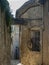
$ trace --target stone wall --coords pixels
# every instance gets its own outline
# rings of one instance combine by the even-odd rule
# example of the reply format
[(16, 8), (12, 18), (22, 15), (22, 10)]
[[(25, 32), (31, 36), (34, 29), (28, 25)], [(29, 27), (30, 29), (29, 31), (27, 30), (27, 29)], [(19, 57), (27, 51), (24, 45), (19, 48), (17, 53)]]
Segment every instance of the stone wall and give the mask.
[(10, 49), (11, 41), (10, 32), (9, 34), (8, 29), (6, 25), (5, 14), (5, 12), (3, 11), (1, 11), (1, 6), (0, 8), (0, 65), (10, 65)]
[(44, 7), (43, 11), (44, 9), (43, 15), (44, 13), (43, 17), (44, 21), (43, 19), (44, 22), (44, 26), (43, 37), (43, 61), (44, 65), (49, 65), (49, 18), (48, 5), (48, 0), (44, 6)]
[(23, 26), (22, 31), (21, 44), (20, 46), (21, 50), (21, 57), (20, 55), (21, 59), (21, 63), (24, 65), (40, 65), (42, 62), (42, 57), (41, 59), (42, 55), (42, 48), (40, 52), (32, 51), (30, 51), (28, 47), (28, 43), (31, 43), (27, 41), (31, 40), (30, 39), (31, 31), (29, 30), (30, 29), (25, 26)]

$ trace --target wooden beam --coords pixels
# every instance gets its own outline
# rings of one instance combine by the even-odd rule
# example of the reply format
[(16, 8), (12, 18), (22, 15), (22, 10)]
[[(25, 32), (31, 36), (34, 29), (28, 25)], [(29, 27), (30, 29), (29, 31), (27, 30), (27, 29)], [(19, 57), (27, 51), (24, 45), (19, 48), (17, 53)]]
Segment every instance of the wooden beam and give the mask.
[(18, 25), (16, 24), (21, 25), (27, 25), (28, 22), (35, 20), (42, 20), (42, 18), (37, 18), (33, 19), (25, 18), (15, 18), (17, 19), (13, 19), (11, 23), (11, 25)]

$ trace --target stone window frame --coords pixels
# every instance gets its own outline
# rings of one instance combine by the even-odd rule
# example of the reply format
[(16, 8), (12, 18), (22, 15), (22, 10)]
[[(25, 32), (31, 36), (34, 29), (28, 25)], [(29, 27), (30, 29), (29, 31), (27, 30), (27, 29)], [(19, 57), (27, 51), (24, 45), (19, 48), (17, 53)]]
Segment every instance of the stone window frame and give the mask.
[[(30, 30), (30, 32), (31, 34), (31, 31), (40, 31), (40, 51), (36, 51), (38, 52), (41, 52), (42, 54), (43, 44), (43, 32), (42, 28), (38, 27), (36, 27)], [(31, 35), (30, 35), (30, 39), (31, 39)], [(36, 30), (36, 28), (37, 28), (37, 29)]]
[[(40, 38), (39, 40), (40, 36), (40, 31), (38, 30), (33, 30), (30, 32), (33, 33), (33, 38), (31, 33), (31, 38), (32, 47), (32, 51), (38, 51), (36, 52), (40, 51)], [(39, 34), (38, 35), (38, 33), (39, 33)]]

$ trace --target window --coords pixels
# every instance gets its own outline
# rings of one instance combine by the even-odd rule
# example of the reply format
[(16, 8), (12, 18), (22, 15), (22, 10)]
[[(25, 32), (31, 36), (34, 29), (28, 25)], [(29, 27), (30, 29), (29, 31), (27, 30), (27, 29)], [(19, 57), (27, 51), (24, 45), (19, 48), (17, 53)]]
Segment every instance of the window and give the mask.
[(32, 47), (32, 51), (40, 51), (40, 31), (32, 31), (31, 34), (31, 39)]
[(49, 0), (48, 1), (48, 14), (49, 12)]

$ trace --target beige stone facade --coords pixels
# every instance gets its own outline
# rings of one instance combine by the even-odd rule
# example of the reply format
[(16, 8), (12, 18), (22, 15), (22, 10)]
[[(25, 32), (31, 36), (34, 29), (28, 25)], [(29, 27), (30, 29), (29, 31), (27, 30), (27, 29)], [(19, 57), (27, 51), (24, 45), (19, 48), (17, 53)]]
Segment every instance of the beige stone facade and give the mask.
[[(27, 11), (25, 10), (25, 5), (24, 6), (22, 6), (22, 8), (21, 8), (18, 10), (18, 15), (17, 16), (21, 18), (25, 18), (25, 19), (33, 19), (33, 20), (29, 20), (28, 25), (25, 25), (25, 26), (21, 26), (21, 32), (20, 32), (20, 48), (21, 50), (20, 50), (20, 58), (21, 58), (21, 61), (23, 65), (49, 65), (49, 14), (48, 14), (49, 12), (48, 12), (48, 1), (47, 0), (43, 7), (43, 5), (41, 5), (37, 7), (32, 7), (32, 8), (29, 8), (29, 10), (28, 10)], [(28, 42), (30, 39), (31, 38), (31, 33), (32, 31), (38, 31), (39, 30), (40, 31), (40, 52), (36, 52), (36, 51), (31, 51), (28, 49), (28, 47), (27, 47), (27, 43), (30, 43), (30, 42)], [(24, 10), (23, 10), (23, 7), (24, 7)], [(35, 20), (35, 19), (38, 19), (38, 20)], [(42, 20), (40, 18), (42, 18)], [(28, 2), (29, 3), (29, 2)], [(27, 8), (27, 7), (26, 7)], [(21, 17), (20, 16), (21, 16)], [(39, 20), (40, 19), (40, 20)]]

